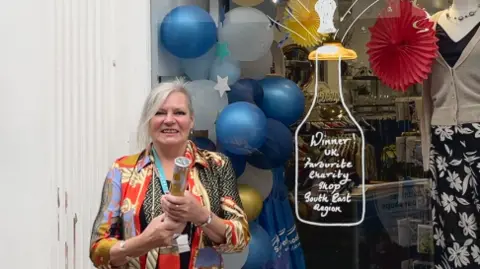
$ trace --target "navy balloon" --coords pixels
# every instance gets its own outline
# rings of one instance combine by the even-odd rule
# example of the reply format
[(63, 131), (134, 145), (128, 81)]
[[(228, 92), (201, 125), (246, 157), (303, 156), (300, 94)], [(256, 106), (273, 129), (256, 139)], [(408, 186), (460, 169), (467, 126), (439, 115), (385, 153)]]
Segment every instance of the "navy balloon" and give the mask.
[(266, 141), (262, 147), (258, 151), (247, 157), (248, 163), (260, 169), (270, 169), (282, 166), (291, 158), (293, 150), (293, 136), (291, 130), (281, 122), (273, 119), (267, 119), (267, 136)]
[(207, 150), (212, 151), (216, 151), (216, 146), (214, 142), (209, 139), (205, 137), (194, 137), (190, 140), (192, 140), (198, 148)]
[(305, 104), (305, 98), (301, 89), (291, 80), (281, 77), (268, 77), (259, 81), (259, 82), (263, 89), (264, 93), (264, 97), (261, 105), (260, 106), (267, 117), (277, 120), (288, 126), (296, 122), (303, 115)]
[(214, 20), (206, 10), (194, 5), (185, 5), (183, 6), (179, 6), (171, 10), (164, 18), (160, 28), (160, 41), (164, 48), (172, 54), (180, 58), (196, 58), (201, 56), (209, 51), (217, 41), (217, 29)]
[(216, 130), (217, 142), (223, 149), (235, 154), (242, 155), (247, 155), (255, 151), (261, 147), (265, 141), (267, 129), (267, 119), (261, 109), (251, 103), (245, 102), (236, 102), (225, 107), (218, 116), (216, 123)]
[(237, 178), (241, 176), (244, 172), (246, 167), (246, 163), (247, 163), (245, 156), (241, 155), (237, 155), (227, 151), (228, 150), (221, 150), (221, 152), (228, 156), (231, 162)]
[(242, 269), (255, 269), (262, 268), (271, 258), (273, 249), (270, 236), (260, 225), (255, 222), (249, 222), (249, 229), (251, 235), (249, 245), (249, 251), (248, 255), (247, 260)]
[(242, 101), (249, 102), (255, 104), (259, 106), (262, 104), (264, 94), (262, 86), (255, 79), (241, 79), (231, 86), (230, 87), (231, 90), (227, 92), (229, 104), (236, 102)]

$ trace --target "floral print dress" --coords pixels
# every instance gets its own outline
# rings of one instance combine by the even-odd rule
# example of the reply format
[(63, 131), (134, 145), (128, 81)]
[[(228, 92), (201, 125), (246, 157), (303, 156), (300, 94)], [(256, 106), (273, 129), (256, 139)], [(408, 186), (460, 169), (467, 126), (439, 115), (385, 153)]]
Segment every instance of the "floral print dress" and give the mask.
[(455, 126), (432, 126), (432, 136), (430, 158), (430, 170), (432, 177), (432, 209), (433, 233), (435, 249), (434, 259), (435, 269), (462, 268), (460, 269), (480, 268), (480, 236), (478, 224), (480, 220), (479, 182), (480, 176), (480, 123), (474, 123)]

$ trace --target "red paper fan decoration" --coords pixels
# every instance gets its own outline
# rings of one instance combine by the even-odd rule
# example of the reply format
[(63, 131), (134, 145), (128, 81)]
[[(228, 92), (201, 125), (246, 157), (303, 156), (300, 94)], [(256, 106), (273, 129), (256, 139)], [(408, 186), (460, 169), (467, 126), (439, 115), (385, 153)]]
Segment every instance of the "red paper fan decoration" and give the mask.
[(386, 8), (381, 11), (374, 26), (370, 27), (371, 39), (367, 44), (370, 65), (375, 75), (385, 84), (395, 90), (400, 90), (404, 92), (410, 86), (421, 82), (426, 79), (431, 71), (431, 66), (437, 55), (438, 48), (437, 43), (437, 39), (435, 35), (434, 24), (429, 18), (427, 13), (414, 5), (408, 0), (389, 0)]

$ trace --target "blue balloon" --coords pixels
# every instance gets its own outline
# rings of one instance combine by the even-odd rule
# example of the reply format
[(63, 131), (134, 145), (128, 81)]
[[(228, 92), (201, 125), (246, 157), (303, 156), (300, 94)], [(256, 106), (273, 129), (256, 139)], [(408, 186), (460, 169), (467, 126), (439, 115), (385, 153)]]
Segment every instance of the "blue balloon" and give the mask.
[(255, 222), (249, 222), (249, 228), (251, 236), (249, 244), (249, 251), (248, 255), (247, 260), (242, 269), (255, 269), (264, 268), (263, 266), (269, 261), (272, 255), (273, 249), (270, 236), (260, 225)]
[(288, 79), (280, 77), (268, 77), (259, 81), (259, 82), (262, 87), (264, 92), (264, 96), (261, 107), (267, 117), (277, 120), (288, 126), (296, 122), (303, 115), (305, 104), (305, 97), (301, 89), (292, 81)]
[(225, 153), (229, 158), (232, 164), (233, 168), (235, 172), (236, 177), (238, 178), (244, 173), (246, 166), (246, 162), (247, 164), (245, 157), (240, 155), (236, 155), (232, 153), (226, 154), (228, 153)]
[(258, 151), (247, 157), (248, 163), (260, 169), (270, 169), (282, 166), (292, 157), (293, 147), (293, 136), (291, 130), (281, 122), (269, 118), (267, 121), (267, 136), (266, 141)]
[(267, 120), (264, 113), (256, 106), (247, 102), (236, 102), (224, 108), (217, 119), (216, 124), (216, 132), (218, 144), (224, 149), (232, 153), (240, 155), (247, 155), (255, 151), (261, 147), (265, 141), (267, 129)]
[(194, 5), (186, 5), (182, 6), (179, 6), (171, 10), (164, 18), (160, 28), (160, 41), (168, 52), (180, 58), (196, 58), (201, 56), (208, 52), (217, 41), (217, 29), (214, 20), (206, 10)]
[(231, 90), (227, 92), (228, 98), (229, 103), (232, 103), (242, 101), (249, 102), (255, 104), (259, 106), (262, 104), (264, 94), (262, 86), (255, 79), (240, 79), (234, 84), (230, 87)]
[(210, 80), (217, 82), (217, 76), (223, 78), (228, 77), (228, 85), (232, 85), (239, 80), (241, 74), (241, 70), (239, 61), (227, 58), (223, 59), (217, 58), (213, 63), (210, 70)]
[(219, 149), (219, 151), (227, 156), (230, 160), (232, 164), (233, 168), (235, 172), (236, 177), (238, 178), (244, 173), (246, 166), (247, 161), (246, 160), (245, 156), (241, 155), (237, 155), (232, 153), (228, 151), (223, 149)]
[(194, 137), (190, 140), (192, 140), (198, 148), (211, 151), (216, 151), (216, 146), (214, 142), (209, 139), (205, 137)]

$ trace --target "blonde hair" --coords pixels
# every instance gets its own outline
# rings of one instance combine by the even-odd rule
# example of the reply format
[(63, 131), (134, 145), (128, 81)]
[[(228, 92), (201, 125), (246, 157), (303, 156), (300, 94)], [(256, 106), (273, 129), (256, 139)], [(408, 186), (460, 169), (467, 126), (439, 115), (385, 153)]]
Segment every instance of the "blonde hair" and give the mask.
[(157, 86), (151, 90), (144, 103), (140, 119), (138, 124), (137, 133), (137, 139), (138, 145), (142, 148), (146, 148), (152, 141), (149, 130), (150, 126), (149, 122), (158, 111), (158, 110), (165, 100), (170, 94), (174, 92), (178, 92), (182, 93), (187, 97), (188, 107), (190, 113), (193, 117), (194, 112), (190, 95), (186, 89), (187, 82), (182, 78), (177, 78), (176, 80), (168, 82), (161, 83)]

